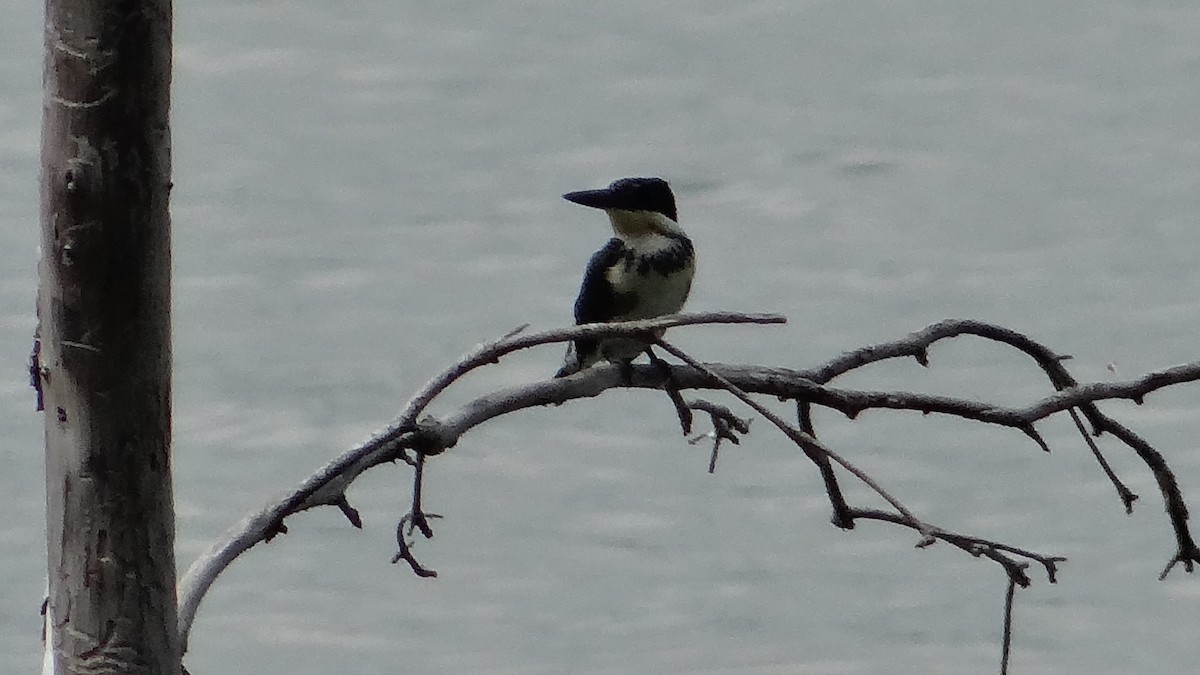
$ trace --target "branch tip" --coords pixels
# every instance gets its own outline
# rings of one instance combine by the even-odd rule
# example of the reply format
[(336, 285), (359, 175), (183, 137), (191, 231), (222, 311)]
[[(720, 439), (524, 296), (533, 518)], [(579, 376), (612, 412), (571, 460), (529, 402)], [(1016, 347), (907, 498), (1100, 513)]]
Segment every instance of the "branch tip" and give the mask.
[(1008, 675), (1008, 667), (1011, 655), (1012, 633), (1012, 623), (1014, 599), (1016, 584), (1015, 580), (1010, 575), (1006, 588), (1003, 615), (1002, 648), (1000, 674)]
[(1051, 453), (1051, 450), (1044, 438), (1036, 430), (1032, 424), (1029, 424), (1021, 427), (1021, 429), (1024, 433), (1036, 442), (1045, 453)]
[(1032, 581), (1024, 571), (1027, 563), (1015, 563), (1016, 567), (1008, 569), (1009, 579), (1018, 586), (1022, 588), (1027, 588), (1031, 585)]
[(1165, 580), (1168, 575), (1177, 563), (1182, 563), (1185, 571), (1190, 574), (1195, 572), (1195, 564), (1200, 561), (1200, 549), (1193, 546), (1187, 549), (1182, 548), (1175, 554), (1157, 578), (1161, 581)]
[(437, 576), (437, 571), (422, 566), (416, 559), (412, 551), (413, 543), (408, 539), (418, 528), (426, 538), (430, 538), (434, 535), (426, 520), (430, 518), (441, 518), (436, 514), (427, 514), (419, 512), (407, 514), (398, 521), (396, 532), (398, 551), (391, 560), (392, 565), (403, 559), (416, 575), (423, 578), (432, 578)]
[(334, 503), (334, 504), (355, 528), (362, 529), (363, 525), (359, 512), (350, 505), (345, 495), (341, 495)]
[(1057, 579), (1058, 563), (1067, 561), (1065, 557), (1057, 556), (1050, 556), (1040, 560), (1047, 574), (1048, 582), (1051, 583), (1057, 583)]
[(522, 323), (511, 330), (507, 333), (503, 335), (501, 339), (503, 340), (511, 338), (525, 331), (530, 325), (529, 323)]

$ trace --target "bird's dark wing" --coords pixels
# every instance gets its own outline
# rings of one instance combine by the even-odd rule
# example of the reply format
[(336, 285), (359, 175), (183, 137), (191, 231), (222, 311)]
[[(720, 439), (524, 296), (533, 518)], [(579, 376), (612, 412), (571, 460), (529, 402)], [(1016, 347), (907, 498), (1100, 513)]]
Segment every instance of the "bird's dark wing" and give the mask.
[(618, 295), (607, 278), (606, 271), (618, 263), (627, 251), (621, 239), (614, 237), (601, 249), (594, 254), (589, 261), (579, 295), (576, 301), (574, 310), (577, 324), (600, 322), (611, 320), (615, 315), (618, 302)]
[[(592, 256), (587, 266), (580, 292), (575, 303), (575, 316), (577, 324), (601, 322), (610, 320), (618, 313), (621, 297), (612, 286), (606, 275), (606, 270), (617, 264), (627, 252), (620, 238), (612, 238), (606, 245)], [(569, 349), (563, 367), (557, 372), (556, 377), (569, 375), (595, 361), (600, 342), (594, 338), (582, 338), (574, 341)]]

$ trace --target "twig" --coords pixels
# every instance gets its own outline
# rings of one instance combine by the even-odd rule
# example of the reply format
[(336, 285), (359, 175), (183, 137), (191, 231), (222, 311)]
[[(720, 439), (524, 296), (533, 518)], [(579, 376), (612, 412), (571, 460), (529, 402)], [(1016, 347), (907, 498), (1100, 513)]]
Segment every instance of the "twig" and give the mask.
[(691, 410), (684, 401), (680, 393), (678, 385), (673, 376), (673, 372), (669, 364), (658, 357), (652, 349), (648, 348), (644, 351), (652, 363), (663, 375), (663, 388), (672, 402), (681, 426), (683, 435), (687, 436), (691, 433), (693, 418)]
[[(850, 514), (850, 509), (844, 497), (832, 465), (827, 457), (822, 457), (818, 462), (818, 467), (825, 485), (827, 495), (830, 500), (833, 512), (832, 523), (839, 528), (849, 530), (854, 528), (854, 521)], [(797, 419), (801, 430), (815, 438), (817, 436), (812, 418), (811, 403), (806, 401), (797, 400)]]
[[(1009, 577), (1015, 579), (1023, 588), (1032, 583), (1025, 571), (1027, 564), (1012, 558), (1009, 554), (1037, 562), (1044, 567), (1049, 583), (1057, 583), (1058, 564), (1065, 561), (1065, 557), (1043, 554), (995, 541), (958, 533), (926, 523), (921, 523), (932, 537), (946, 542), (974, 556), (983, 556), (1001, 565)], [(921, 531), (918, 524), (911, 522), (900, 514), (874, 509), (850, 508), (852, 518), (884, 521)]]
[(437, 576), (437, 572), (420, 564), (412, 551), (414, 543), (408, 540), (417, 530), (427, 539), (431, 539), (434, 534), (429, 520), (442, 517), (440, 515), (426, 512), (423, 506), (424, 471), (426, 454), (419, 450), (415, 454), (412, 499), (411, 510), (399, 520), (397, 527), (397, 535), (398, 551), (392, 559), (393, 564), (402, 559), (406, 561), (418, 576), (430, 578)]
[(708, 413), (714, 430), (709, 434), (705, 434), (689, 440), (690, 444), (695, 444), (704, 438), (713, 438), (713, 443), (708, 468), (708, 474), (714, 474), (719, 450), (722, 441), (727, 440), (736, 445), (741, 443), (737, 435), (749, 433), (750, 420), (737, 417), (726, 407), (712, 402), (701, 400), (694, 400), (687, 403), (688, 408)]
[(1133, 493), (1115, 473), (1106, 459), (1101, 452), (1097, 444), (1085, 427), (1076, 408), (1072, 408), (1068, 411), (1077, 429), (1111, 483), (1114, 487), (1123, 503), (1127, 514), (1132, 514), (1134, 502), (1139, 498), (1137, 494)]
[[(412, 545), (407, 538), (411, 536), (414, 526), (411, 519), (411, 514), (407, 514), (398, 521), (396, 532), (398, 551), (392, 558), (391, 563), (394, 564), (402, 560), (408, 563), (413, 572), (422, 578), (434, 578), (438, 576), (436, 571), (423, 567), (411, 552)], [(433, 514), (427, 514), (431, 517), (438, 517)]]
[(1007, 580), (1007, 584), (1004, 607), (1002, 649), (1001, 675), (1007, 675), (1011, 651), (1012, 637), (1012, 619), (1015, 590), (1017, 585), (1017, 581), (1010, 576)]

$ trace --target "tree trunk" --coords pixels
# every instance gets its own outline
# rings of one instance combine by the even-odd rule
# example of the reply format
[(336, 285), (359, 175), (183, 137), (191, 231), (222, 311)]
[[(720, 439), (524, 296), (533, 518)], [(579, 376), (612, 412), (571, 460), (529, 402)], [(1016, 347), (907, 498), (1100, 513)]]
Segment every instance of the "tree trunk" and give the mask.
[(170, 468), (170, 239), (169, 235), (171, 0), (46, 0), (41, 196), (41, 253), (38, 307), (40, 347), (37, 375), (45, 403), (49, 599), (47, 637), (52, 642), (55, 673), (181, 673), (176, 628), (174, 524)]

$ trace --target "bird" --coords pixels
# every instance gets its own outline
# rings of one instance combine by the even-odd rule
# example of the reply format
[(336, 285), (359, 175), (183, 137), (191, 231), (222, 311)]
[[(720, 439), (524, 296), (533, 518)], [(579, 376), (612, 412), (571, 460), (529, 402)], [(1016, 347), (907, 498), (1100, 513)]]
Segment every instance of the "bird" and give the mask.
[[(647, 319), (679, 312), (688, 298), (695, 270), (695, 256), (692, 242), (679, 225), (674, 196), (666, 180), (655, 177), (632, 177), (615, 180), (607, 188), (569, 192), (562, 197), (570, 202), (606, 211), (614, 236), (590, 258), (574, 308), (576, 324)], [(616, 363), (628, 372), (630, 362), (645, 352), (657, 362), (647, 339), (621, 338), (577, 338), (570, 344), (563, 364), (556, 374), (556, 378), (569, 376), (603, 361)], [(661, 337), (663, 330), (658, 330), (653, 337)]]

